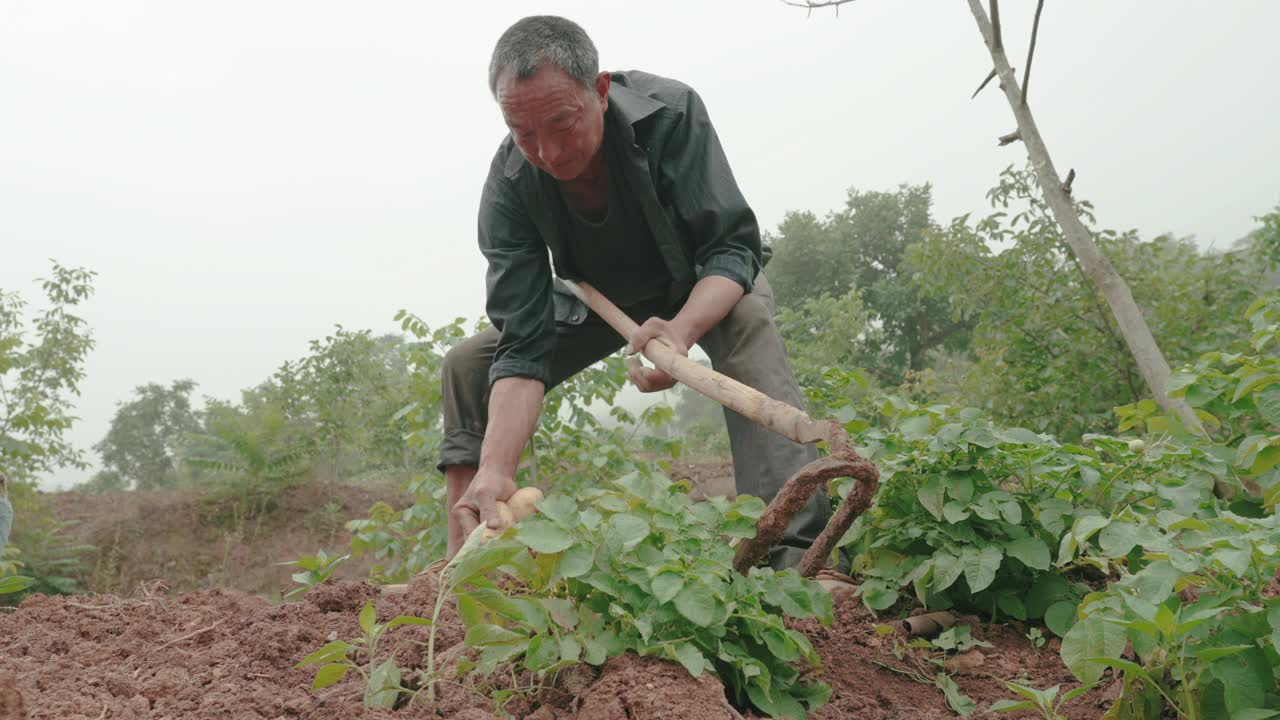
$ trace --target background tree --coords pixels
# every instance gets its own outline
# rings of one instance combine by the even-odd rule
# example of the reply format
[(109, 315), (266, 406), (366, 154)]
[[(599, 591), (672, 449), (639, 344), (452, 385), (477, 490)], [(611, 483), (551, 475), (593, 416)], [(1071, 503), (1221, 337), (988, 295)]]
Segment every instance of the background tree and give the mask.
[[(998, 0), (989, 0), (991, 15), (989, 19), (981, 0), (967, 1), (992, 59), (993, 68), (975, 92), (974, 97), (996, 77), (1015, 116), (1016, 130), (1000, 137), (1001, 146), (1021, 140), (1026, 146), (1037, 184), (1082, 272), (1093, 282), (1115, 316), (1119, 334), (1132, 354), (1136, 365), (1154, 399), (1188, 428), (1203, 433), (1200, 422), (1186, 400), (1169, 396), (1170, 368), (1126, 282), (1089, 234), (1071, 198), (1075, 170), (1071, 170), (1065, 181), (1059, 176), (1027, 102), (1027, 91), (1044, 0), (1038, 1), (1021, 85), (1006, 55), (998, 10)], [(809, 8), (838, 8), (853, 0), (783, 0), (789, 4)]]
[(23, 317), (26, 303), (16, 292), (0, 289), (0, 470), (8, 474), (11, 481), (22, 482), (61, 466), (86, 467), (82, 453), (71, 446), (64, 436), (76, 419), (72, 412), (73, 398), (78, 397), (85, 359), (94, 346), (91, 332), (84, 320), (74, 313), (75, 308), (92, 294), (93, 271), (66, 267), (54, 262), (52, 275), (41, 283), (49, 305), (34, 317), (34, 335), (29, 337)]
[[(1111, 408), (1147, 398), (1147, 387), (1111, 313), (1096, 288), (1083, 273), (1037, 188), (1032, 170), (1007, 170), (988, 196), (998, 211), (972, 225), (966, 215), (910, 250), (908, 263), (926, 295), (946, 300), (957, 314), (976, 323), (971, 350), (972, 365), (959, 375), (960, 385), (949, 388), (962, 402), (991, 410), (1000, 419), (1072, 438), (1115, 425)], [(1210, 350), (1238, 346), (1247, 333), (1243, 312), (1263, 286), (1260, 261), (1252, 252), (1203, 253), (1193, 241), (1163, 236), (1144, 243), (1136, 234), (1090, 228), (1092, 234), (1120, 271), (1135, 279), (1131, 290), (1146, 309), (1151, 328), (1176, 362), (1187, 362)], [(1082, 201), (1078, 212), (1092, 225), (1091, 205)]]
[(99, 485), (146, 490), (173, 485), (178, 478), (181, 453), (187, 442), (187, 435), (201, 430), (201, 423), (196, 413), (192, 410), (190, 396), (197, 384), (191, 379), (176, 380), (168, 387), (153, 382), (135, 388), (134, 398), (118, 406), (106, 436), (93, 448), (100, 454), (103, 469), (101, 476), (90, 482)]
[(348, 331), (339, 326), (333, 334), (310, 343), (310, 353), (300, 360), (285, 364), (261, 390), (277, 402), (289, 418), (307, 428), (306, 437), (318, 469), (330, 478), (347, 477), (400, 465), (404, 462), (406, 425), (398, 422), (396, 415), (405, 404), (410, 391), (410, 371), (403, 352), (403, 338), (396, 335), (376, 337), (368, 330)]
[(838, 297), (827, 293), (808, 298), (796, 306), (782, 306), (775, 319), (788, 350), (788, 361), (802, 388), (816, 385), (826, 370), (833, 367), (850, 368), (865, 366), (870, 351), (882, 342), (882, 332), (870, 326), (872, 315), (865, 305), (856, 289), (850, 289)]
[[(856, 290), (862, 307), (810, 306), (810, 312), (851, 312), (877, 331), (861, 336), (857, 355), (844, 354), (841, 361), (869, 368), (884, 385), (901, 383), (906, 371), (924, 369), (928, 353), (935, 348), (964, 349), (971, 328), (950, 313), (944, 300), (921, 295), (903, 264), (905, 249), (921, 241), (936, 227), (931, 217), (931, 185), (903, 185), (893, 192), (866, 192), (850, 189), (845, 208), (820, 221), (811, 213), (789, 213), (772, 239), (776, 252), (767, 269), (781, 307), (799, 311), (810, 301), (825, 295), (847, 304), (849, 291)], [(821, 321), (847, 325), (847, 320), (830, 315)]]
[(76, 419), (71, 406), (79, 391), (85, 359), (94, 346), (90, 329), (74, 310), (92, 295), (93, 272), (79, 268), (69, 268), (53, 262), (51, 276), (40, 281), (48, 306), (34, 316), (32, 333), (28, 333), (24, 317), (26, 303), (16, 292), (0, 289), (0, 472), (9, 476), (8, 496), (16, 520), (5, 556), (0, 556), (0, 566), (19, 569), (32, 580), (28, 592), (51, 594), (76, 591), (74, 572), (89, 547), (67, 539), (66, 524), (54, 517), (51, 507), (35, 490), (33, 478), (63, 466), (86, 467), (82, 455), (64, 437)]

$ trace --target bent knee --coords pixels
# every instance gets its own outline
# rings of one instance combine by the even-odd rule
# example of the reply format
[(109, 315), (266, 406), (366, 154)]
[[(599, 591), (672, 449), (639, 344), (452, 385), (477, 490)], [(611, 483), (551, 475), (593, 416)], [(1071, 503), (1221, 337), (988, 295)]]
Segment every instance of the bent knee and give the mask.
[(449, 349), (444, 355), (442, 363), (442, 374), (447, 377), (460, 378), (473, 376), (477, 374), (486, 377), (493, 357), (495, 342), (487, 331), (468, 338)]

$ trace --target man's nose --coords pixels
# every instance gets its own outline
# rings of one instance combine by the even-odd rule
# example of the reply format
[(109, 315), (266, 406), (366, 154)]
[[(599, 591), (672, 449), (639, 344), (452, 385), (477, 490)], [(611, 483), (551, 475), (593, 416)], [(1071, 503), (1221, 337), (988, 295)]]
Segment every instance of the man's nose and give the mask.
[(561, 153), (561, 146), (557, 143), (549, 141), (541, 141), (538, 147), (538, 154), (543, 163), (547, 165), (554, 165), (556, 161)]

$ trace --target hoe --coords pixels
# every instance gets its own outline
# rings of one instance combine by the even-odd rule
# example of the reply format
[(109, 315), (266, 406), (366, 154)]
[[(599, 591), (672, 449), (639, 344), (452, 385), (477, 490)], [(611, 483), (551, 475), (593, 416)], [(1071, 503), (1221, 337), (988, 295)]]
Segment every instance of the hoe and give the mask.
[[(812, 577), (825, 567), (835, 545), (856, 518), (868, 508), (878, 486), (878, 472), (875, 465), (854, 450), (842, 425), (833, 420), (815, 421), (802, 411), (701, 365), (678, 353), (658, 340), (650, 340), (642, 352), (657, 368), (718, 403), (798, 443), (825, 442), (829, 454), (806, 465), (789, 478), (758, 520), (756, 536), (741, 543), (736, 550), (734, 568), (742, 574), (764, 559), (769, 549), (781, 538), (790, 519), (824, 483), (836, 478), (850, 477), (858, 481), (795, 569), (801, 576)], [(624, 338), (630, 337), (638, 325), (589, 284), (564, 281), (570, 290)]]

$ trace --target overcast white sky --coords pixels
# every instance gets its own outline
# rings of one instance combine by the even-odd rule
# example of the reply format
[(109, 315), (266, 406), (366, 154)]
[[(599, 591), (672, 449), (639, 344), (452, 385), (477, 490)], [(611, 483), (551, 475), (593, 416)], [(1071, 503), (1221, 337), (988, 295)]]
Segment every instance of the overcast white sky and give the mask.
[[(138, 384), (193, 377), (204, 394), (232, 399), (338, 325), (390, 331), (394, 312), (404, 307), (435, 323), (483, 312), (483, 266), (473, 232), (479, 188), (504, 127), (485, 86), (489, 52), (502, 30), (525, 13), (553, 13), (574, 18), (594, 37), (605, 69), (642, 69), (683, 79), (703, 94), (745, 194), (768, 229), (792, 209), (826, 212), (841, 206), (847, 188), (890, 189), (901, 183), (933, 182), (938, 220), (985, 209), (984, 194), (1005, 165), (1024, 162), (1022, 145), (998, 149), (995, 138), (1015, 127), (1008, 106), (995, 88), (968, 100), (990, 64), (965, 0), (866, 0), (811, 16), (774, 0), (401, 2), (248, 1), (0, 0), (0, 286), (36, 301), (49, 258), (98, 271), (96, 295), (83, 310), (99, 343), (88, 363), (73, 441), (86, 449), (104, 435), (114, 409)], [(1280, 198), (1280, 42), (1280, 2), (1050, 0), (1044, 12), (1031, 86), (1031, 103), (1059, 169), (1077, 168), (1076, 194), (1094, 200), (1102, 224), (1152, 235), (1168, 231), (1222, 246), (1245, 234)], [(1022, 66), (1034, 1), (1004, 1), (1005, 39)], [(45, 484), (63, 487), (88, 475), (64, 471)]]

